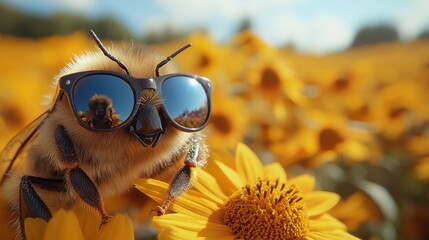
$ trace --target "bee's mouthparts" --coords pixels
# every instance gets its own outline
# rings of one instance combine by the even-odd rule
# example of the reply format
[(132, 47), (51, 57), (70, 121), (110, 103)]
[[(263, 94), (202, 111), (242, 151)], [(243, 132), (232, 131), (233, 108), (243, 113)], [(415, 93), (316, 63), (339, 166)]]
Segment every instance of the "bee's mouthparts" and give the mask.
[(162, 132), (157, 133), (153, 134), (142, 134), (135, 132), (133, 132), (134, 136), (138, 137), (137, 138), (143, 145), (145, 147), (151, 146), (153, 148), (157, 146), (161, 137), (162, 133)]

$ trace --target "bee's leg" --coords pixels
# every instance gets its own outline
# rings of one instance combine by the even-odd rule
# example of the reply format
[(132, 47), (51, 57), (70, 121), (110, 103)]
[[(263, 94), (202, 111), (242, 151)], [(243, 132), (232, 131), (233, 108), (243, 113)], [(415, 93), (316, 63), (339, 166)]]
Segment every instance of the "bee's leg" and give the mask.
[(201, 138), (196, 136), (191, 139), (187, 154), (184, 162), (185, 166), (178, 171), (170, 184), (168, 189), (166, 198), (161, 206), (157, 206), (157, 208), (153, 210), (157, 213), (158, 216), (164, 215), (170, 204), (172, 200), (178, 197), (186, 192), (191, 185), (191, 168), (198, 166), (205, 166), (206, 157), (207, 153), (206, 154), (205, 144)]
[(68, 170), (66, 174), (66, 178), (71, 187), (80, 199), (90, 206), (94, 208), (101, 214), (102, 218), (102, 224), (105, 224), (111, 216), (105, 211), (103, 202), (98, 189), (96, 186), (84, 171), (78, 167)]
[(21, 180), (20, 188), (19, 203), (19, 219), (22, 232), (22, 236), (24, 236), (24, 222), (25, 218), (30, 217), (36, 217), (41, 218), (47, 221), (52, 217), (51, 213), (44, 201), (40, 197), (38, 193), (36, 192), (35, 187), (49, 191), (58, 192), (64, 192), (66, 191), (64, 179), (50, 179), (42, 178), (31, 176), (23, 176)]
[(61, 160), (62, 158), (61, 168), (66, 170), (66, 182), (70, 185), (69, 189), (74, 190), (78, 197), (90, 206), (98, 210), (102, 217), (102, 224), (106, 223), (110, 216), (106, 212), (98, 189), (94, 183), (84, 171), (78, 167), (79, 160), (77, 156), (75, 147), (70, 137), (64, 127), (60, 125), (58, 125), (55, 131), (55, 137), (56, 143), (59, 149)]

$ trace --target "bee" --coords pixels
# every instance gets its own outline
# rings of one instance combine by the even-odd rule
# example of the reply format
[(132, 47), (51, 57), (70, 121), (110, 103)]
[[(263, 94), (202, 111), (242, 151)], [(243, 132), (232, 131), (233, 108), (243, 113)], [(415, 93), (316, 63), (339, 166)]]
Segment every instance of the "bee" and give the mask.
[(101, 51), (87, 53), (78, 56), (63, 69), (55, 79), (57, 86), (51, 107), (26, 127), (8, 143), (0, 155), (0, 170), (1, 184), (8, 196), (21, 236), (25, 238), (23, 223), (26, 217), (38, 217), (48, 221), (54, 212), (60, 208), (68, 208), (77, 203), (82, 203), (97, 210), (102, 218), (102, 224), (106, 223), (110, 217), (104, 206), (103, 198), (121, 194), (132, 188), (133, 179), (150, 177), (171, 176), (170, 186), (163, 204), (154, 209), (157, 215), (164, 214), (172, 200), (185, 192), (191, 185), (191, 169), (197, 166), (205, 166), (208, 155), (208, 149), (202, 129), (208, 124), (211, 114), (211, 101), (212, 85), (209, 79), (192, 74), (176, 73), (171, 64), (167, 65), (175, 56), (190, 46), (189, 44), (181, 48), (166, 58), (159, 55), (151, 47), (124, 43), (121, 47), (107, 50), (91, 29), (90, 34)]
[(114, 123), (114, 119), (118, 120), (119, 119), (114, 117), (114, 112), (112, 100), (108, 96), (104, 95), (100, 95), (96, 94), (89, 101), (88, 105), (89, 109), (86, 113), (86, 121), (88, 125), (97, 129), (108, 129), (112, 128), (116, 124), (120, 123)]

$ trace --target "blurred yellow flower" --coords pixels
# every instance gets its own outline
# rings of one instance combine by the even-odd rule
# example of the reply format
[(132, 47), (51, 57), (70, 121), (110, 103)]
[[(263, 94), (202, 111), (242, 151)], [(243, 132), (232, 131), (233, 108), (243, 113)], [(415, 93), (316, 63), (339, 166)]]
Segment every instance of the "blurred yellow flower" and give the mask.
[[(367, 90), (372, 86), (369, 82), (373, 80), (371, 73), (372, 73), (366, 64), (349, 64), (352, 66), (349, 66), (333, 70), (322, 70), (312, 73), (315, 74), (319, 74), (318, 80), (321, 87), (321, 93), (318, 97), (315, 103), (315, 106), (319, 106), (325, 109), (344, 114), (347, 114), (351, 112), (355, 112), (359, 109), (363, 107), (364, 104), (371, 100), (371, 92)], [(333, 65), (337, 62), (331, 60)]]
[(414, 167), (414, 172), (416, 176), (417, 177), (425, 181), (425, 182), (429, 182), (429, 156), (427, 156), (422, 158), (421, 158), (419, 163)]
[[(194, 184), (195, 188), (174, 201), (171, 208), (175, 213), (153, 218), (152, 224), (159, 232), (159, 239), (315, 239), (357, 239), (346, 232), (344, 225), (328, 214), (326, 212), (336, 205), (339, 199), (338, 194), (314, 190), (315, 179), (309, 175), (302, 175), (288, 180), (283, 168), (277, 163), (272, 163), (264, 166), (253, 152), (246, 146), (240, 143), (237, 147), (235, 160), (230, 156), (215, 152), (206, 171), (198, 168), (198, 181)], [(136, 187), (159, 203), (161, 203), (168, 187), (167, 183), (153, 179), (139, 179), (135, 181)]]
[(370, 120), (375, 127), (389, 140), (395, 140), (406, 134), (414, 128), (419, 126), (425, 123), (429, 117), (429, 112), (427, 107), (426, 90), (421, 88), (420, 84), (410, 81), (404, 81), (404, 82), (388, 85), (384, 87), (377, 92), (378, 97), (370, 104)]
[(363, 123), (351, 121), (343, 115), (329, 113), (327, 114), (321, 111), (311, 111), (307, 117), (315, 122), (310, 124), (310, 128), (316, 130), (318, 135), (317, 140), (318, 150), (317, 157), (319, 162), (323, 162), (330, 159), (340, 156), (348, 160), (355, 161), (359, 161), (370, 160), (376, 162), (379, 158), (377, 144), (369, 126)]
[(271, 47), (265, 42), (254, 32), (250, 30), (245, 30), (236, 35), (231, 41), (231, 47), (233, 48), (232, 52), (233, 51), (242, 55), (246, 58), (253, 57), (258, 57), (266, 55), (271, 55), (277, 52), (275, 49)]
[[(193, 34), (186, 38), (183, 42), (189, 43), (193, 43), (193, 47), (186, 52), (186, 57), (180, 57), (174, 58), (179, 64), (182, 71), (195, 73), (206, 77), (211, 79), (213, 83), (214, 87), (221, 86), (222, 84), (218, 85), (220, 80), (221, 84), (225, 80), (223, 76), (225, 70), (224, 70), (223, 66), (226, 65), (225, 60), (225, 54), (227, 54), (223, 48), (216, 44), (212, 38), (208, 35), (202, 32), (198, 32)], [(171, 55), (172, 47), (168, 47)], [(180, 47), (175, 44), (177, 49)]]
[(356, 192), (345, 200), (340, 202), (339, 204), (329, 211), (330, 214), (345, 224), (350, 231), (357, 230), (363, 223), (369, 223), (370, 221), (374, 221), (382, 219), (382, 214), (380, 209), (369, 196), (362, 192)]
[(332, 114), (327, 113), (317, 110), (308, 110), (306, 113), (302, 113), (298, 121), (299, 125), (295, 125), (297, 130), (286, 136), (281, 140), (272, 143), (268, 146), (272, 152), (279, 156), (279, 161), (285, 166), (297, 164), (301, 161), (305, 160), (305, 166), (309, 168), (315, 168), (326, 162), (332, 161), (340, 157), (350, 161), (370, 161), (377, 162), (380, 158), (379, 154), (380, 150), (372, 134), (366, 125), (350, 121), (342, 115)]
[(61, 209), (54, 214), (51, 220), (47, 223), (43, 220), (39, 218), (25, 218), (25, 229), (26, 239), (31, 240), (53, 240), (62, 239), (66, 240), (93, 239), (113, 240), (122, 239), (134, 239), (133, 227), (129, 218), (121, 214), (117, 214), (106, 223), (100, 227), (101, 218), (99, 217), (97, 213), (91, 213), (90, 211), (81, 209), (76, 210), (76, 208), (72, 211), (66, 211)]
[(230, 42), (226, 44), (226, 48), (228, 55), (228, 59), (227, 64), (223, 64), (228, 73), (231, 77), (232, 82), (243, 83), (248, 81), (247, 76), (248, 71), (250, 71), (255, 68), (262, 59), (274, 59), (278, 57), (276, 49), (270, 46), (265, 42), (254, 32), (250, 30), (246, 30), (236, 35)]
[(303, 83), (295, 75), (288, 63), (278, 56), (271, 56), (258, 59), (254, 66), (250, 66), (242, 77), (244, 81), (248, 82), (251, 87), (248, 93), (254, 97), (257, 97), (262, 94), (263, 99), (267, 100), (271, 103), (281, 99), (286, 107), (294, 104), (301, 105), (305, 103), (305, 98), (303, 94)]
[(246, 107), (242, 99), (229, 95), (220, 89), (213, 94), (212, 100), (217, 103), (213, 105), (212, 114), (210, 122), (208, 126), (208, 137), (209, 143), (215, 146), (225, 148), (232, 148), (236, 142), (243, 140), (247, 129), (248, 115), (246, 111)]
[(26, 39), (9, 36), (0, 36), (0, 51), (4, 57), (0, 58), (0, 131), (4, 127), (5, 131), (1, 131), (2, 137), (0, 140), (0, 150), (6, 144), (7, 140), (48, 108), (49, 106), (42, 104), (48, 102), (46, 97), (54, 92), (52, 87), (54, 76), (58, 74), (59, 69), (63, 68), (73, 55), (95, 46), (84, 32), (77, 32), (68, 36), (52, 36), (36, 40)]
[(299, 128), (295, 133), (289, 135), (281, 140), (270, 143), (268, 147), (278, 158), (280, 163), (284, 166), (290, 166), (295, 164), (299, 164), (300, 162), (305, 160), (315, 155), (318, 151), (318, 147), (316, 143), (317, 135), (315, 131), (308, 129), (303, 128)]
[[(178, 63), (181, 71), (194, 73), (210, 78), (214, 84), (213, 101), (213, 117), (207, 128), (207, 140), (214, 148), (229, 149), (234, 148), (237, 141), (244, 141), (260, 154), (264, 163), (276, 159), (291, 171), (317, 171), (321, 164), (335, 159), (347, 161), (351, 168), (359, 168), (364, 161), (370, 162), (371, 168), (381, 168), (387, 171), (405, 173), (394, 180), (405, 182), (403, 177), (408, 173), (417, 183), (429, 182), (429, 110), (427, 106), (429, 86), (429, 40), (419, 40), (381, 44), (321, 55), (304, 54), (296, 51), (291, 47), (280, 48), (271, 46), (253, 31), (247, 30), (239, 33), (228, 42), (219, 45), (209, 34), (198, 32), (181, 40), (154, 46), (166, 56), (189, 42), (193, 44), (192, 48), (176, 57), (170, 64)], [(52, 93), (52, 79), (73, 55), (86, 50), (100, 50), (84, 30), (65, 36), (53, 36), (37, 39), (28, 39), (4, 35), (0, 35), (0, 51), (4, 57), (0, 58), (0, 150), (15, 133), (47, 108), (45, 95)], [(127, 211), (140, 231), (151, 206), (140, 196), (133, 195), (106, 201), (109, 212)], [(355, 194), (339, 205), (333, 213), (349, 227), (353, 229), (360, 224), (368, 214), (367, 202), (361, 194)], [(398, 203), (412, 206), (423, 199), (413, 191), (397, 193), (395, 188), (394, 198), (403, 197), (406, 201), (399, 199)], [(0, 232), (10, 232), (9, 217), (5, 201), (0, 210)], [(425, 225), (418, 215), (415, 222), (420, 224), (415, 228), (414, 222), (407, 223), (416, 236), (424, 236)], [(229, 200), (234, 192), (247, 191), (246, 187), (233, 185), (229, 192), (223, 189), (227, 187), (224, 183), (221, 189)], [(221, 176), (226, 174), (215, 164), (209, 164), (206, 175)], [(222, 162), (237, 173), (234, 159), (225, 154), (216, 153), (218, 160), (228, 159), (232, 163)], [(362, 213), (351, 217), (342, 206), (346, 206)], [(265, 179), (263, 175), (260, 180), (271, 185), (275, 179)], [(339, 189), (339, 194), (349, 195), (351, 190)], [(405, 215), (409, 208), (400, 208), (401, 216)], [(418, 192), (426, 197), (424, 201), (427, 205), (428, 192)], [(366, 236), (362, 229), (357, 229), (356, 234)], [(81, 223), (80, 211), (73, 212)], [(85, 238), (88, 232), (99, 232), (81, 229)], [(398, 239), (407, 232), (399, 229)], [(389, 184), (381, 186), (390, 192)], [(395, 165), (396, 160), (401, 160), (401, 165)], [(229, 180), (219, 180), (232, 185)], [(256, 185), (248, 185), (252, 191)]]

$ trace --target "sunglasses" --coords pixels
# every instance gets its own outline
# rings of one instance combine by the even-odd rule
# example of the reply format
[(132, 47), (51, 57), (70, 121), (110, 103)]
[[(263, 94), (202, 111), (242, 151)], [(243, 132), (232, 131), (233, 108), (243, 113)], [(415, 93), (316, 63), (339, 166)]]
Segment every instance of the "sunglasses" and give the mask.
[(211, 101), (212, 85), (210, 80), (206, 78), (194, 75), (179, 73), (164, 75), (153, 78), (135, 78), (118, 72), (97, 70), (91, 71), (79, 72), (63, 76), (59, 81), (60, 94), (64, 93), (67, 97), (74, 114), (80, 124), (87, 129), (99, 132), (103, 132), (115, 130), (130, 125), (137, 115), (142, 104), (142, 98), (143, 90), (148, 89), (158, 92), (162, 99), (159, 110), (174, 127), (182, 131), (191, 132), (198, 131), (205, 127), (208, 123), (211, 115)]

